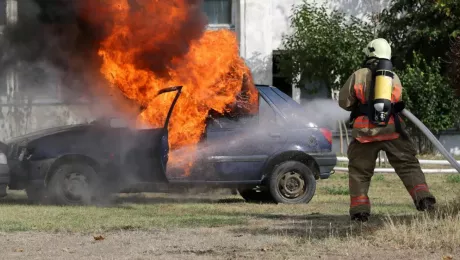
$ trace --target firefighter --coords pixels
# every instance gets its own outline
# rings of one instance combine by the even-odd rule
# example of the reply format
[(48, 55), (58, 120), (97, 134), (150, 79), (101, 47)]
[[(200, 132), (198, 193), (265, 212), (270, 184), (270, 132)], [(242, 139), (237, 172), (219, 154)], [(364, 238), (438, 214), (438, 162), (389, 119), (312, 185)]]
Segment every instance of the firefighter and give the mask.
[(402, 92), (402, 87), (399, 77), (392, 71), (391, 56), (391, 47), (385, 39), (378, 38), (370, 42), (363, 51), (367, 55), (362, 67), (351, 75), (341, 89), (339, 95), (339, 106), (343, 109), (351, 112), (350, 121), (352, 128), (352, 140), (348, 147), (350, 206), (349, 213), (352, 220), (365, 222), (370, 218), (371, 205), (368, 195), (369, 185), (374, 172), (379, 151), (384, 150), (390, 163), (401, 180), (412, 198), (417, 210), (422, 211), (433, 210), (437, 199), (430, 192), (416, 154), (416, 150), (405, 129), (405, 124), (400, 118), (399, 112), (404, 108), (404, 104), (401, 100)]

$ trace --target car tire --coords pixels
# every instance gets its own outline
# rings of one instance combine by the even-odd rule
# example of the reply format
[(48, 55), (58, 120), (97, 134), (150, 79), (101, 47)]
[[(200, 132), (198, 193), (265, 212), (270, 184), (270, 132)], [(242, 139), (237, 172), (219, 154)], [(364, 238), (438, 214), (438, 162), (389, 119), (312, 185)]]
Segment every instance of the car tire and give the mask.
[(50, 202), (60, 205), (87, 205), (92, 203), (94, 198), (98, 192), (98, 188), (100, 181), (97, 173), (94, 168), (87, 164), (82, 162), (71, 162), (59, 165), (52, 173), (51, 179), (49, 181), (47, 187), (47, 192), (50, 197)]
[(245, 199), (246, 202), (259, 203), (272, 203), (275, 201), (274, 200), (269, 191), (265, 190), (259, 191), (252, 189), (239, 189), (238, 191), (241, 196)]
[(292, 204), (309, 203), (313, 197), (316, 191), (316, 180), (313, 173), (307, 165), (297, 161), (286, 161), (276, 166), (269, 178), (269, 190), (272, 196), (277, 203)]

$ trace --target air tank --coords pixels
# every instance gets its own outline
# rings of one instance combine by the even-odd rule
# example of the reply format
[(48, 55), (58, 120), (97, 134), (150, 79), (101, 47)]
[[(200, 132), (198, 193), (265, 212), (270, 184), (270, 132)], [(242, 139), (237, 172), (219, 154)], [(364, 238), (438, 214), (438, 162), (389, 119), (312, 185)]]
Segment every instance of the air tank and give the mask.
[(391, 61), (384, 59), (380, 59), (375, 72), (374, 98), (373, 102), (374, 112), (373, 118), (372, 118), (376, 125), (383, 126), (387, 125), (391, 111), (391, 104), (392, 90), (394, 74), (392, 70), (393, 68)]

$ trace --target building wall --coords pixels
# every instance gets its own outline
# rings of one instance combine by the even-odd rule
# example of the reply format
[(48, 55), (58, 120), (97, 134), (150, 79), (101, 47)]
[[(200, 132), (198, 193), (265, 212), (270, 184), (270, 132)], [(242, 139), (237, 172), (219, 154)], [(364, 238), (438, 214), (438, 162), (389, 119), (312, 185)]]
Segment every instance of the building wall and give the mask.
[[(240, 11), (237, 17), (236, 25), (242, 26), (240, 30), (241, 48), (241, 56), (245, 58), (255, 75), (255, 82), (259, 84), (272, 84), (273, 73), (272, 70), (272, 57), (273, 51), (283, 49), (282, 43), (282, 39), (284, 35), (291, 33), (290, 24), (290, 20), (293, 5), (301, 4), (304, 0), (240, 0), (239, 7)], [(366, 14), (373, 12), (379, 12), (389, 4), (389, 0), (309, 0), (310, 3), (321, 5), (323, 4), (330, 9), (338, 9), (351, 15), (366, 19)], [(293, 89), (293, 97), (298, 101), (313, 95), (300, 95), (299, 90)], [(313, 96), (327, 96), (327, 91)]]
[(238, 4), (239, 6), (239, 11), (237, 15), (236, 22), (238, 30), (240, 43), (240, 55), (245, 59), (247, 64), (251, 69), (256, 84), (272, 84), (272, 53), (273, 25), (271, 0), (240, 0)]
[[(208, 14), (210, 22), (209, 28), (229, 28), (236, 31), (240, 44), (240, 53), (252, 70), (256, 83), (263, 84), (272, 84), (272, 55), (274, 50), (282, 49), (282, 36), (290, 33), (290, 17), (293, 5), (300, 3), (304, 0), (205, 0), (205, 9)], [(59, 100), (41, 100), (41, 104), (37, 105), (31, 104), (19, 104), (13, 105), (7, 96), (11, 96), (21, 88), (15, 74), (10, 73), (0, 86), (5, 91), (0, 96), (0, 141), (39, 129), (56, 126), (86, 122), (93, 120), (92, 113), (87, 105), (76, 105), (72, 106), (59, 104)], [(337, 8), (345, 12), (365, 19), (365, 14), (382, 10), (388, 4), (390, 0), (308, 0), (312, 3), (323, 4), (332, 9)], [(8, 23), (13, 23), (17, 21), (17, 0), (0, 0), (0, 31)], [(453, 154), (460, 155), (460, 132), (442, 134), (439, 141)], [(340, 152), (340, 138), (336, 135), (333, 140), (333, 148), (335, 152)], [(293, 95), (300, 99), (308, 100), (315, 97), (294, 91)], [(346, 139), (344, 139), (343, 152), (347, 149)], [(325, 91), (320, 96), (328, 95)]]
[[(46, 83), (50, 88), (55, 87), (55, 90), (46, 91), (46, 96), (40, 97), (35, 95), (32, 104), (26, 104), (23, 100), (16, 98), (22, 95), (21, 88), (25, 87), (21, 80), (15, 72), (11, 71), (6, 77), (0, 79), (0, 141), (4, 141), (9, 138), (25, 134), (36, 130), (63, 125), (82, 123), (94, 120), (98, 111), (99, 106), (92, 111), (87, 104), (73, 105), (64, 104), (60, 101), (58, 84)], [(208, 15), (210, 24), (208, 29), (221, 28), (226, 28), (234, 30), (237, 17), (239, 0), (205, 0), (204, 9)], [(0, 37), (3, 28), (8, 24), (14, 24), (18, 19), (18, 0), (0, 0)], [(270, 17), (268, 14), (263, 17)]]

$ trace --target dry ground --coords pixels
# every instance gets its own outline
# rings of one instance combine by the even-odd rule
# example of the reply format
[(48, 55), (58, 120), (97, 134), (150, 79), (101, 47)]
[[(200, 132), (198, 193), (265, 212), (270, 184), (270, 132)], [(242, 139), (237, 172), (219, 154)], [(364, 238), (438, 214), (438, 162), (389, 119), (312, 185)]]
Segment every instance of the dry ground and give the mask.
[[(23, 192), (15, 192), (0, 202), (0, 251), (3, 259), (199, 259), (414, 259), (457, 259), (460, 255), (460, 213), (456, 200), (460, 186), (460, 175), (427, 175), (429, 185), (441, 204), (438, 212), (430, 215), (416, 212), (408, 195), (399, 179), (393, 174), (379, 174), (374, 177), (370, 193), (373, 206), (373, 219), (366, 225), (351, 223), (348, 218), (347, 175), (335, 174), (331, 179), (319, 181), (316, 195), (308, 205), (247, 204), (238, 196), (229, 195), (223, 192), (189, 195), (141, 194), (119, 195), (114, 205), (107, 207), (64, 207), (27, 205)], [(99, 235), (105, 239), (97, 240)]]

